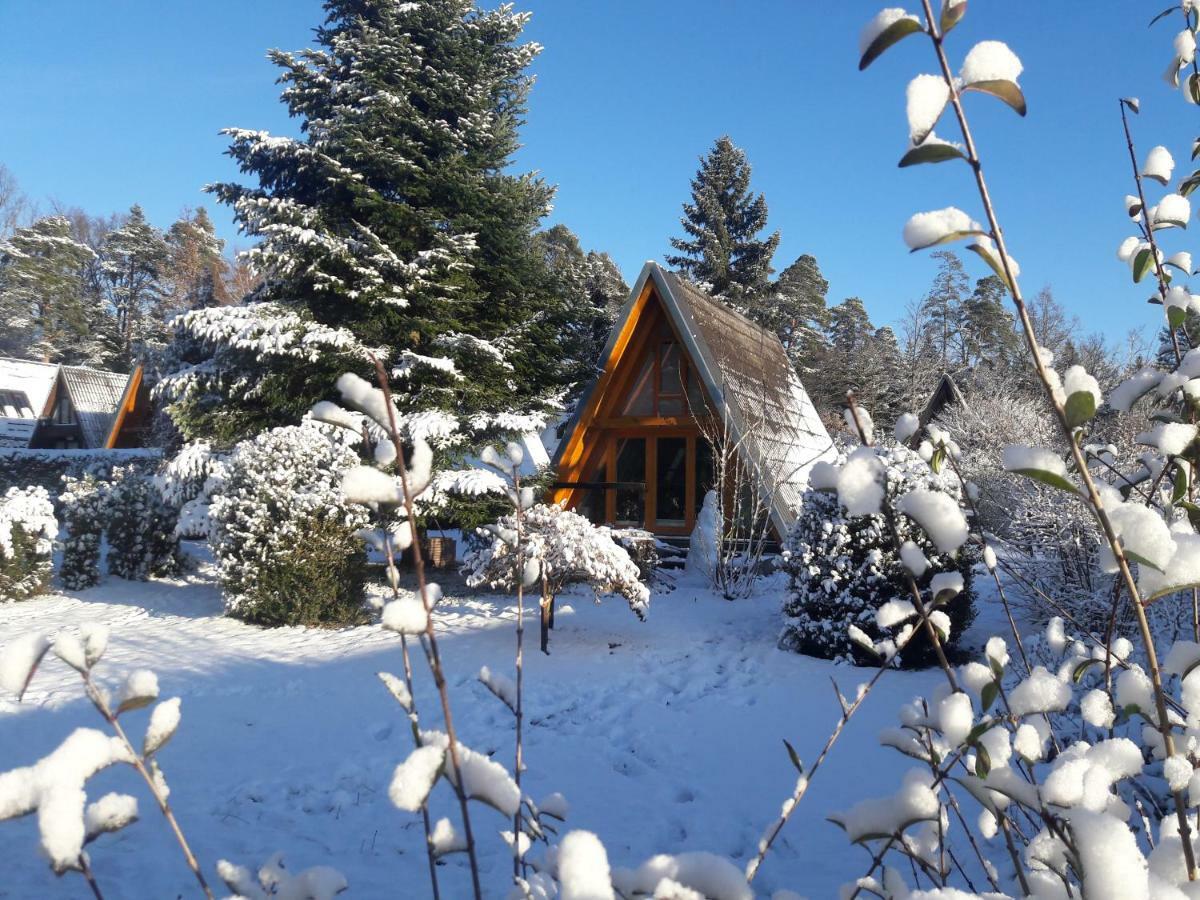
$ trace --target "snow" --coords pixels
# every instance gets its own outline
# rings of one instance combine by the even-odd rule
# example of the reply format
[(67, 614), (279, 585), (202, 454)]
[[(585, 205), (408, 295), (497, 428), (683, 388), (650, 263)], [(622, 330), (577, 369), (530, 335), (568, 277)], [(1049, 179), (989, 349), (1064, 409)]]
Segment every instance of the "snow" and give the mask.
[(976, 231), (982, 231), (982, 227), (964, 212), (954, 207), (948, 207), (943, 209), (914, 214), (903, 228), (903, 237), (906, 244), (912, 251), (930, 246), (950, 237), (952, 234)]
[(932, 131), (950, 99), (950, 91), (945, 79), (940, 76), (923, 74), (917, 76), (908, 84), (906, 92), (906, 108), (911, 142), (914, 146), (921, 144)]
[(1107, 507), (1109, 519), (1126, 552), (1163, 572), (1176, 554), (1177, 542), (1161, 515), (1154, 509), (1135, 502), (1124, 502)]
[(836, 490), (839, 471), (839, 466), (822, 459), (814, 464), (809, 475), (809, 486), (815, 490)]
[(147, 705), (159, 696), (159, 683), (155, 673), (147, 669), (138, 669), (131, 672), (126, 678), (121, 690), (118, 702), (118, 709), (124, 709)]
[(173, 736), (181, 720), (181, 698), (175, 697), (157, 704), (152, 712), (143, 743), (143, 755), (148, 756), (152, 755), (162, 748)]
[(1083, 696), (1080, 702), (1081, 713), (1085, 722), (1099, 728), (1109, 728), (1113, 723), (1115, 716), (1110, 697), (1107, 692), (1101, 689), (1093, 689)]
[(853, 411), (849, 408), (843, 409), (843, 417), (847, 430), (857, 438), (860, 427), (865, 438), (864, 443), (870, 444), (874, 442), (874, 422), (870, 413), (864, 406), (856, 405)]
[(430, 836), (430, 840), (436, 856), (441, 856), (454, 852), (466, 851), (466, 838), (458, 833), (448, 818), (441, 818), (436, 823)]
[(0, 650), (0, 689), (19, 698), (23, 694), (32, 674), (52, 644), (46, 635), (39, 633), (30, 633), (9, 640)]
[(940, 810), (938, 798), (930, 786), (932, 777), (926, 770), (910, 769), (905, 775), (902, 787), (892, 796), (864, 800), (842, 813), (833, 813), (830, 818), (844, 827), (849, 839), (854, 842), (877, 836), (888, 836), (907, 825), (924, 820), (936, 820)]
[(1174, 161), (1169, 151), (1161, 145), (1153, 147), (1148, 153), (1141, 171), (1142, 175), (1153, 179), (1163, 184), (1169, 183), (1174, 166)]
[(1070, 816), (1070, 826), (1084, 874), (1083, 891), (1088, 900), (1150, 900), (1149, 880), (1146, 861), (1139, 849), (1134, 834), (1124, 822), (1104, 813), (1076, 809)]
[(882, 10), (866, 24), (860, 33), (859, 46), (860, 56), (864, 54), (871, 45), (881, 34), (898, 21), (908, 19), (919, 25), (919, 19), (902, 8), (892, 7)]
[(1181, 64), (1188, 64), (1192, 62), (1195, 57), (1197, 47), (1195, 34), (1189, 29), (1184, 29), (1177, 34), (1173, 41), (1173, 46), (1176, 56)]
[(516, 684), (506, 676), (491, 671), (488, 666), (483, 666), (479, 673), (479, 680), (499, 699), (515, 712), (517, 704), (517, 693)]
[[(507, 770), (484, 754), (476, 751), (459, 742), (456, 746), (458, 765), (461, 770), (464, 791), (467, 796), (484, 802), (510, 817), (515, 815), (520, 805), (520, 792)], [(445, 750), (449, 749), (449, 741), (446, 735), (439, 731), (422, 731), (421, 736), (423, 744)], [(457, 783), (457, 774), (454, 766), (447, 755), (445, 773), (452, 783)]]
[(884, 484), (885, 474), (883, 466), (872, 447), (860, 447), (852, 453), (839, 472), (837, 481), (838, 499), (850, 516), (879, 514), (885, 491)]
[(397, 505), (404, 502), (404, 496), (399, 479), (385, 473), (374, 467), (365, 465), (352, 467), (343, 474), (341, 484), (342, 494), (351, 502), (363, 504), (388, 504)]
[(895, 426), (895, 438), (898, 443), (907, 443), (911, 437), (919, 431), (920, 425), (919, 418), (914, 414), (910, 412), (905, 412), (898, 417)]
[(1179, 251), (1168, 258), (1166, 262), (1180, 269), (1189, 274), (1193, 273), (1193, 265), (1192, 254), (1187, 251)]
[(1065, 709), (1071, 698), (1070, 686), (1059, 680), (1043, 666), (1035, 666), (1028, 677), (1009, 692), (1009, 705), (1012, 715), (1021, 717), (1037, 713), (1056, 712)]
[(388, 797), (397, 808), (410, 812), (418, 812), (425, 803), (436, 781), (441, 773), (446, 756), (445, 746), (428, 745), (415, 748), (402, 763), (397, 766), (388, 789)]
[[(386, 430), (390, 430), (389, 408), (383, 391), (353, 373), (345, 373), (337, 379), (336, 386), (344, 401), (356, 409), (371, 417), (378, 425)], [(398, 420), (399, 416), (393, 404), (391, 412)]]
[(1156, 387), (1163, 376), (1162, 372), (1152, 367), (1146, 367), (1139, 370), (1120, 384), (1110, 393), (1109, 404), (1113, 409), (1122, 412), (1128, 412), (1134, 402)]
[(957, 503), (947, 494), (926, 489), (917, 489), (901, 497), (896, 504), (897, 510), (916, 521), (942, 553), (953, 553), (966, 541), (968, 534), (966, 518)]
[[(613, 874), (613, 880), (623, 895), (643, 894), (658, 897), (680, 897), (686, 900), (698, 896), (712, 900), (753, 900), (753, 893), (741, 870), (723, 858), (707, 852), (687, 852), (676, 855), (660, 854), (646, 861), (635, 871), (619, 870)], [(696, 893), (684, 893), (667, 889), (677, 885)]]
[(1153, 717), (1155, 710), (1155, 703), (1153, 695), (1153, 685), (1148, 675), (1137, 664), (1121, 670), (1116, 680), (1115, 702), (1118, 708), (1123, 709), (1134, 706), (1144, 715)]
[[(288, 850), (291, 873), (319, 863), (344, 871), (354, 896), (414, 895), (429, 895), (421, 820), (392, 806), (386, 791), (394, 769), (413, 749), (408, 717), (376, 677), (379, 670), (401, 673), (398, 637), (377, 625), (337, 629), (289, 627), (265, 630), (225, 617), (210, 565), (185, 578), (136, 583), (110, 579), (96, 588), (0, 607), (0, 634), (54, 633), (89, 620), (113, 629), (98, 678), (118, 684), (122, 672), (155, 668), (164, 696), (181, 696), (188, 720), (158, 755), (171, 783), (171, 804), (207, 874), (225, 857), (254, 870), (278, 849)], [(797, 777), (778, 739), (787, 735), (804, 759), (814, 759), (842, 713), (830, 690), (796, 692), (795, 686), (846, 678), (846, 668), (777, 649), (779, 575), (747, 602), (730, 603), (691, 576), (680, 576), (674, 591), (655, 592), (656, 616), (641, 623), (620, 604), (595, 605), (585, 588), (560, 596), (551, 655), (525, 654), (525, 791), (536, 798), (559, 790), (572, 800), (565, 829), (587, 829), (605, 840), (612, 865), (637, 868), (652, 854), (712, 850), (745, 864)], [(846, 837), (824, 817), (863, 798), (895, 792), (907, 759), (876, 745), (875, 737), (901, 703), (945, 681), (939, 671), (886, 673), (841, 739), (857, 751), (830, 755), (783, 834), (783, 851), (771, 854), (755, 882), (762, 897), (787, 886), (813, 898), (835, 896), (846, 876)], [(480, 667), (511, 665), (515, 609), (511, 595), (470, 592), (450, 578), (435, 617), (460, 741), (511, 765), (512, 716), (475, 681)], [(109, 900), (192, 896), (197, 889), (137, 775), (121, 767), (96, 781), (95, 798), (113, 790), (141, 797), (143, 818), (90, 854)], [(23, 705), (0, 695), (0, 745), (15, 764), (43, 756), (77, 725), (96, 725), (97, 714), (81, 697), (78, 673), (51, 657), (39, 669)], [(15, 897), (78, 898), (81, 881), (54, 878), (37, 855), (38, 831), (29, 820), (0, 823), (5, 887)], [(507, 825), (496, 812), (471, 804), (487, 897), (504, 897), (512, 872), (512, 856), (495, 831)], [(442, 727), (437, 695), (417, 649), (415, 699), (424, 727)], [(465, 855), (451, 852), (439, 867), (443, 897), (471, 896)], [(448, 785), (438, 784), (431, 797), (431, 824), (445, 817), (462, 838), (457, 804)], [(121, 718), (137, 746), (152, 710), (125, 713)], [(412, 574), (403, 573), (402, 593), (413, 587)], [(689, 739), (665, 744), (663, 735), (687, 735)], [(623, 838), (637, 822), (637, 840)]]
[[(688, 569), (710, 579), (714, 577), (719, 556), (719, 534), (720, 504), (716, 490), (708, 490), (705, 495), (690, 538), (686, 565)], [(818, 467), (832, 468), (827, 462), (818, 462), (814, 468), (814, 476)]]
[(1132, 261), (1133, 257), (1141, 243), (1141, 239), (1135, 236), (1129, 236), (1119, 246), (1117, 252), (1117, 257), (1120, 261), (1128, 263)]
[(977, 43), (968, 53), (963, 63), (960, 73), (961, 82), (966, 85), (999, 80), (1016, 82), (1023, 69), (1021, 62), (1008, 46), (1002, 42), (991, 40)]
[(1140, 443), (1152, 445), (1168, 456), (1176, 456), (1182, 454), (1196, 440), (1198, 429), (1196, 425), (1181, 423), (1161, 423), (1149, 431), (1138, 434), (1136, 439)]
[(1178, 194), (1172, 193), (1162, 197), (1155, 209), (1153, 220), (1156, 225), (1167, 223), (1182, 223), (1185, 227), (1190, 217), (1190, 203), (1188, 199)]
[(1063, 378), (1063, 389), (1068, 398), (1073, 395), (1081, 392), (1091, 394), (1097, 408), (1102, 404), (1103, 400), (1097, 379), (1088, 373), (1082, 365), (1071, 365), (1065, 372)]
[(877, 625), (881, 628), (891, 628), (917, 615), (916, 610), (911, 601), (900, 599), (892, 599), (880, 606), (875, 615)]
[(1169, 788), (1173, 792), (1182, 792), (1188, 788), (1193, 772), (1193, 766), (1183, 754), (1176, 754), (1166, 759), (1163, 764), (1163, 772)]
[(954, 692), (943, 698), (938, 704), (937, 713), (938, 728), (951, 745), (958, 746), (967, 736), (975, 723), (970, 696), (961, 692)]
[(88, 805), (85, 814), (85, 834), (89, 839), (100, 834), (114, 832), (131, 824), (138, 816), (138, 800), (134, 797), (113, 792)]
[(563, 838), (558, 855), (558, 874), (561, 892), (561, 900), (614, 900), (614, 893), (606, 850), (597, 836), (589, 831), (573, 830)]
[(417, 595), (413, 594), (389, 602), (383, 607), (382, 622), (384, 628), (401, 634), (412, 635), (422, 634), (427, 630), (428, 614), (423, 602)]
[(1012, 472), (1035, 471), (1045, 472), (1065, 478), (1068, 474), (1064, 461), (1054, 452), (1044, 448), (1030, 447), (1022, 445), (1008, 445), (1003, 450), (1002, 463), (1004, 470)]
[(900, 558), (907, 571), (915, 577), (920, 578), (928, 568), (929, 563), (923, 552), (917, 544), (910, 540), (904, 542), (900, 548)]
[(934, 575), (930, 582), (930, 593), (935, 600), (948, 593), (952, 596), (962, 592), (964, 588), (964, 581), (962, 573), (957, 571), (949, 571)]

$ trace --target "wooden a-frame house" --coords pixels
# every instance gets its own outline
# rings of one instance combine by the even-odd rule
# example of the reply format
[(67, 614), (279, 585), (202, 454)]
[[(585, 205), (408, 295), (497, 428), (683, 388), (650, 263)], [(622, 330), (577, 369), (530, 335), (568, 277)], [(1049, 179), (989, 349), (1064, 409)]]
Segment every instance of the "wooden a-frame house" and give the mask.
[(655, 263), (647, 262), (619, 315), (602, 356), (599, 374), (580, 400), (552, 460), (557, 478), (551, 497), (598, 523), (644, 528), (662, 536), (690, 535), (707, 491), (714, 487), (711, 435), (718, 434), (752, 475), (777, 536), (783, 536), (795, 520), (812, 464), (833, 457), (832, 442), (776, 336)]

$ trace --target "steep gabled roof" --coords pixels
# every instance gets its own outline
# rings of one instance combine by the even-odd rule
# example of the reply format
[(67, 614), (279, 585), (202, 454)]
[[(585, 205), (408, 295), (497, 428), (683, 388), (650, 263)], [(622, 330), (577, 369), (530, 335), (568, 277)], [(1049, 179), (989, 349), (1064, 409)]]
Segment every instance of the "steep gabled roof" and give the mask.
[(919, 422), (922, 427), (926, 426), (944, 409), (950, 405), (966, 405), (965, 398), (954, 377), (948, 372), (943, 371), (934, 389), (924, 407), (918, 415)]
[[(754, 323), (651, 261), (646, 263), (616, 321), (602, 357), (602, 368), (607, 370), (627, 322), (650, 283), (688, 353), (715, 408), (727, 419), (732, 442), (761, 479), (776, 530), (783, 535), (795, 520), (813, 463), (833, 456), (833, 444), (812, 403), (794, 371), (777, 336)], [(595, 381), (580, 399), (553, 461), (556, 467), (594, 396)]]
[(85, 446), (89, 448), (102, 448), (106, 446), (116, 414), (123, 400), (130, 375), (82, 367), (61, 366), (63, 381), (78, 418)]

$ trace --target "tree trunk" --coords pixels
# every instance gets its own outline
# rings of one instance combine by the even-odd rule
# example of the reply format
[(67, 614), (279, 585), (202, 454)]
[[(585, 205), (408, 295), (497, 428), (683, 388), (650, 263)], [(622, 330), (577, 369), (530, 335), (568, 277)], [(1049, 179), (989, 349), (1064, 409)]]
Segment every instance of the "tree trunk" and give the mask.
[(540, 648), (542, 652), (548, 655), (549, 630), (553, 625), (553, 598), (550, 593), (547, 579), (543, 575), (542, 582), (542, 594), (540, 604)]

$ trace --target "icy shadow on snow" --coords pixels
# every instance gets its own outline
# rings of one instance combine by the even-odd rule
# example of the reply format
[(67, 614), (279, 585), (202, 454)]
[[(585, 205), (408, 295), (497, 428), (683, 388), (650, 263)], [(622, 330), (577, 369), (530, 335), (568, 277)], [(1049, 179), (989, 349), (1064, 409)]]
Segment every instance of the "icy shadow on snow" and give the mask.
[(153, 580), (144, 582), (127, 580), (114, 576), (108, 576), (96, 587), (78, 591), (61, 590), (60, 594), (88, 603), (135, 607), (152, 617), (167, 616), (194, 619), (223, 616), (224, 608), (219, 588), (211, 579), (199, 573), (178, 578)]

